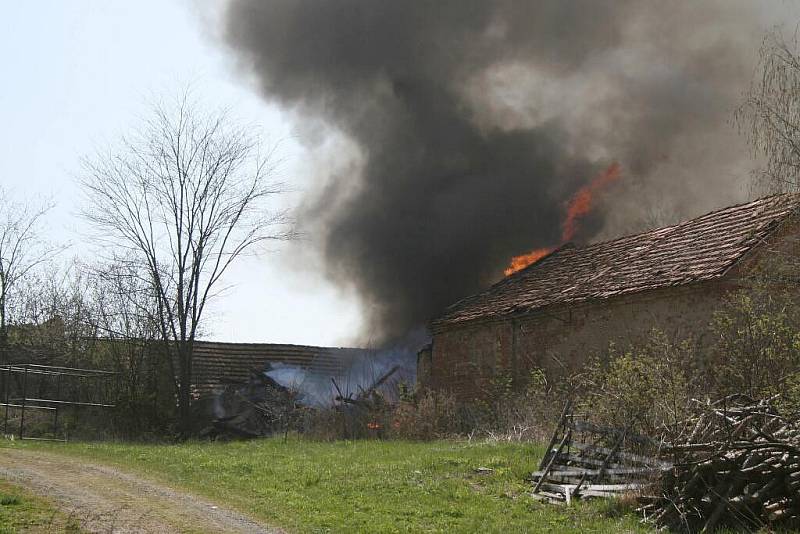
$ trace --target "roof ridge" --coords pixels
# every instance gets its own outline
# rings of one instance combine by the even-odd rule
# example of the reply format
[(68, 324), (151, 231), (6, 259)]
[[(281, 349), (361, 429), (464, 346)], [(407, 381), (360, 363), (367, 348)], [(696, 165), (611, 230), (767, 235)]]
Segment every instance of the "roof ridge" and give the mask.
[(640, 236), (659, 231), (677, 228), (706, 217), (716, 215), (722, 212), (733, 210), (754, 204), (761, 203), (770, 200), (775, 200), (780, 197), (797, 197), (798, 203), (800, 203), (800, 193), (780, 193), (762, 197), (744, 202), (719, 208), (713, 210), (691, 218), (683, 220), (673, 224), (654, 228), (639, 232), (634, 232), (606, 240), (590, 243), (576, 248), (585, 248), (613, 243), (617, 241)]
[(272, 347), (276, 348), (283, 347), (288, 348), (311, 349), (334, 350), (350, 350), (368, 351), (376, 349), (359, 347), (337, 346), (325, 346), (288, 343), (254, 342), (244, 342), (220, 341), (205, 339), (195, 339), (194, 344), (223, 345), (242, 347)]
[[(572, 247), (576, 249), (586, 249), (592, 247), (599, 247), (620, 241), (668, 230), (663, 236), (659, 236), (658, 241), (671, 234), (673, 230), (709, 216), (712, 216), (722, 212), (735, 209), (769, 200), (773, 200), (779, 197), (789, 197), (794, 196), (798, 198), (798, 202), (800, 202), (800, 193), (780, 193), (762, 197), (752, 200), (716, 209), (688, 219), (683, 220), (673, 224), (649, 229), (639, 232), (634, 232), (602, 241), (593, 242), (582, 245), (578, 245), (572, 241), (567, 242), (560, 245), (541, 258), (525, 267), (505, 277), (489, 287), (494, 287), (523, 273), (530, 270), (535, 266), (539, 266), (547, 259), (568, 247)], [(462, 301), (458, 301), (449, 307), (454, 306)]]

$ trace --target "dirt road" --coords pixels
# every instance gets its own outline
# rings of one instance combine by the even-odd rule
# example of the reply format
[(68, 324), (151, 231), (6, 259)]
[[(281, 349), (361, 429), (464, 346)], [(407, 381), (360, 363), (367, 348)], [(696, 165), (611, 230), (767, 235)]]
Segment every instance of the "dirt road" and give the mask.
[(57, 506), (78, 520), (83, 528), (90, 532), (115, 533), (196, 533), (205, 532), (246, 533), (279, 533), (280, 531), (262, 526), (243, 516), (191, 495), (177, 491), (114, 468), (89, 463), (75, 458), (33, 451), (2, 448), (0, 452), (0, 477), (48, 498)]

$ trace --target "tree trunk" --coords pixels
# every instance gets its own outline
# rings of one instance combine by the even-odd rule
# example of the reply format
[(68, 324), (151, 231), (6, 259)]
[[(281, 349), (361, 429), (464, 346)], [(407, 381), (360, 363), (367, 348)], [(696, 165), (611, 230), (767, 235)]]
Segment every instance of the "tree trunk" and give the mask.
[(192, 363), (193, 342), (189, 341), (177, 341), (178, 349), (179, 377), (178, 392), (179, 423), (180, 431), (183, 437), (188, 437), (192, 429), (191, 403)]
[(5, 296), (3, 293), (0, 297), (0, 364), (4, 364), (9, 363), (8, 350), (8, 333), (6, 319), (6, 301)]

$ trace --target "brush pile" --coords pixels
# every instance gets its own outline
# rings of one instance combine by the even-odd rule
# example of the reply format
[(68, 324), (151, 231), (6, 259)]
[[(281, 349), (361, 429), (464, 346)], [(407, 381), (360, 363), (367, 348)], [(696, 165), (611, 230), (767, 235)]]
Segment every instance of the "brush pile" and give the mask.
[(207, 401), (212, 405), (206, 409), (212, 413), (211, 424), (201, 431), (201, 436), (205, 438), (226, 440), (264, 437), (287, 432), (297, 426), (306, 411), (311, 410), (302, 404), (302, 399), (297, 392), (283, 386), (262, 372), (254, 371), (246, 383), (230, 385)]
[(774, 398), (758, 402), (743, 395), (733, 395), (712, 403), (698, 403), (697, 415), (687, 422), (686, 438), (678, 439), (662, 451), (670, 456), (673, 469), (663, 474), (655, 489), (658, 496), (642, 498), (647, 502), (641, 509), (647, 520), (669, 529), (692, 532), (708, 532), (723, 527), (753, 531), (762, 528), (784, 530), (800, 528), (800, 417), (783, 414), (776, 407)]
[(334, 410), (340, 415), (343, 437), (350, 439), (369, 437), (385, 437), (387, 419), (390, 412), (390, 407), (381, 391), (381, 387), (399, 370), (399, 366), (394, 366), (387, 372), (380, 376), (366, 389), (360, 387), (357, 394), (350, 393), (345, 396), (335, 379), (331, 378), (336, 391)]

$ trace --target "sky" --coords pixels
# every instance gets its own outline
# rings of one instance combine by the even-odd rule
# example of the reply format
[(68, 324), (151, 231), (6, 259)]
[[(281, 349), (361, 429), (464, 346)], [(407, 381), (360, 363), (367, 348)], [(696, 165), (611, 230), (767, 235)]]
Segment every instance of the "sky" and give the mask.
[[(110, 146), (147, 114), (149, 103), (158, 98), (171, 98), (187, 88), (208, 107), (229, 107), (234, 115), (261, 128), (267, 145), (277, 144), (281, 164), (278, 177), (294, 190), (280, 201), (289, 208), (295, 206), (311, 178), (309, 158), (298, 141), (291, 117), (262, 100), (251, 87), (234, 59), (215, 36), (212, 3), (153, 0), (126, 1), (48, 1), (4, 2), (0, 22), (0, 62), (4, 89), (0, 92), (0, 184), (18, 200), (50, 198), (56, 203), (47, 220), (48, 239), (71, 245), (61, 258), (89, 260), (97, 251), (86, 238), (90, 228), (78, 217), (83, 200), (77, 181), (81, 171), (81, 159)], [(288, 247), (304, 247), (302, 242), (276, 245), (257, 258), (245, 258), (232, 269), (224, 281), (226, 288), (210, 308), (205, 338), (223, 341), (342, 345), (354, 336), (361, 326), (361, 311), (354, 296), (314, 275), (314, 254), (288, 254)], [(292, 263), (304, 258), (303, 268)]]
[[(335, 155), (348, 152), (347, 142), (318, 122), (305, 120), (262, 98), (256, 74), (244, 67), (224, 42), (218, 18), (222, 0), (140, 0), (133, 2), (98, 0), (46, 0), (18, 2), (4, 0), (0, 14), (0, 58), (3, 86), (0, 96), (0, 184), (17, 199), (52, 198), (57, 206), (49, 213), (47, 237), (52, 241), (71, 245), (61, 258), (66, 262), (73, 257), (89, 262), (98, 252), (87, 237), (91, 229), (78, 217), (83, 201), (78, 183), (82, 159), (110, 146), (145, 117), (154, 98), (174, 98), (188, 88), (196, 98), (210, 107), (230, 108), (233, 115), (260, 127), (266, 145), (277, 144), (281, 165), (276, 176), (294, 190), (281, 199), (285, 208), (297, 207), (307, 191), (313, 192), (318, 171)], [(205, 338), (223, 341), (345, 345), (363, 337), (363, 329), (377, 313), (361, 306), (352, 288), (326, 281), (318, 249), (307, 240), (278, 244), (260, 257), (245, 258), (233, 267), (224, 281), (226, 288), (209, 309)], [(777, 0), (761, 4), (764, 29), (786, 20), (798, 20), (798, 2)]]

